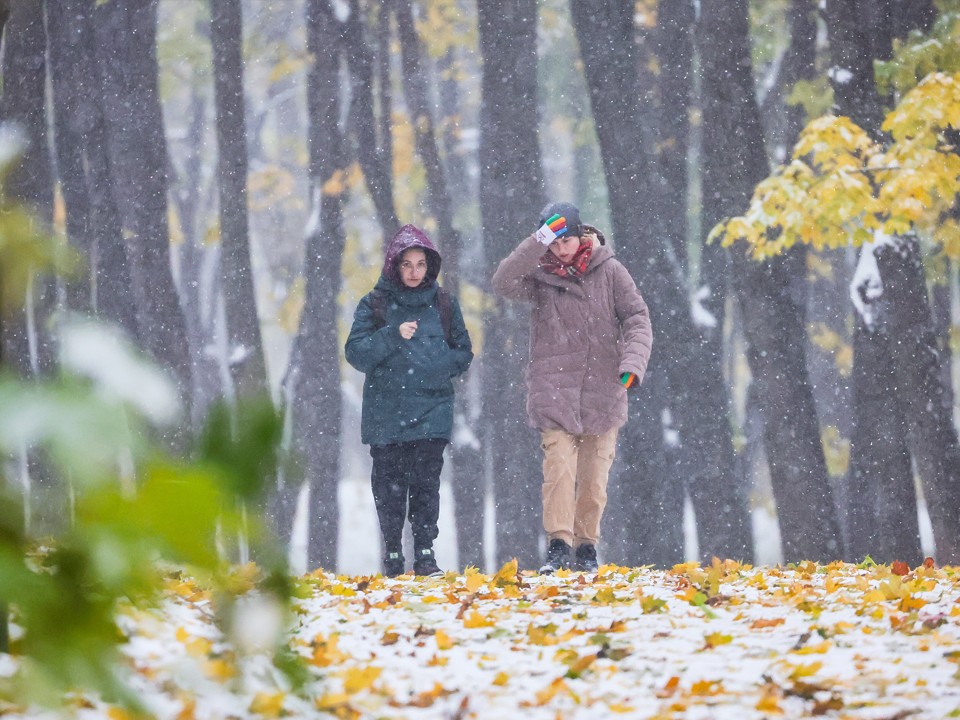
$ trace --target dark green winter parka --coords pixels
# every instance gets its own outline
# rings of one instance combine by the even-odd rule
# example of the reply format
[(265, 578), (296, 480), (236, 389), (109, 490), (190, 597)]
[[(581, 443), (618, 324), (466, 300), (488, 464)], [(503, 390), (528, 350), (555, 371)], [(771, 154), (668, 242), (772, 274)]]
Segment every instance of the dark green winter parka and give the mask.
[[(449, 342), (440, 317), (437, 278), (440, 267), (440, 256), (428, 237), (415, 226), (406, 225), (397, 232), (388, 245), (382, 274), (374, 289), (359, 302), (345, 347), (346, 361), (365, 375), (361, 423), (361, 442), (372, 445), (383, 445), (432, 438), (450, 439), (453, 425), (454, 389), (452, 379), (467, 370), (473, 358), (471, 343), (457, 299), (450, 297)], [(403, 286), (397, 266), (405, 250), (416, 247), (423, 249), (429, 265), (424, 281), (416, 289)], [(403, 339), (398, 331), (401, 323), (418, 320), (417, 332), (408, 340)]]

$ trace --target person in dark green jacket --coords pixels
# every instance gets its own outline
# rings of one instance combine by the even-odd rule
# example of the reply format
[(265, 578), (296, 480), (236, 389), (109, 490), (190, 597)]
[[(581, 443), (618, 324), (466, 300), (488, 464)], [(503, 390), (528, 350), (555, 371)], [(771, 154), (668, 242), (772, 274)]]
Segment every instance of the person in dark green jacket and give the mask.
[(424, 232), (412, 225), (404, 225), (387, 245), (382, 273), (374, 289), (360, 300), (345, 347), (346, 361), (365, 375), (361, 422), (361, 441), (369, 445), (373, 463), (371, 483), (384, 543), (384, 575), (403, 575), (405, 568), (401, 544), (403, 521), (409, 515), (414, 541), (414, 572), (418, 575), (440, 574), (432, 547), (438, 533), (440, 475), (443, 464), (443, 452), (453, 430), (454, 378), (467, 370), (473, 358), (472, 347), (458, 302), (437, 284), (442, 257)]

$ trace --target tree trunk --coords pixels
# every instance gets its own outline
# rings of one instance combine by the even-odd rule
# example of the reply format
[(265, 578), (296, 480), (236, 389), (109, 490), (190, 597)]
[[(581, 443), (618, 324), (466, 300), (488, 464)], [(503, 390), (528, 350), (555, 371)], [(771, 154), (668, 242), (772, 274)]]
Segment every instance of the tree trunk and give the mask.
[[(480, 50), (483, 60), (480, 120), (480, 205), (486, 257), (493, 266), (513, 250), (523, 237), (535, 230), (536, 219), (544, 203), (542, 172), (537, 134), (538, 118), (536, 71), (536, 38), (537, 12), (535, 0), (493, 0), (478, 4)], [(498, 298), (494, 310), (484, 317), (485, 352), (482, 399), (486, 418), (483, 441), (490, 453), (496, 509), (496, 556), (498, 565), (516, 556), (522, 568), (539, 566), (542, 473), (538, 434), (527, 425), (523, 379), (528, 357), (529, 309)]]
[[(914, 480), (907, 454), (920, 478), (934, 530), (938, 561), (943, 565), (960, 560), (960, 520), (956, 512), (960, 467), (956, 431), (949, 413), (942, 409), (944, 387), (930, 365), (939, 362), (919, 250), (913, 238), (896, 238), (875, 250), (872, 244), (861, 249), (861, 255), (872, 252), (877, 266), (877, 283), (883, 287), (876, 327), (860, 318), (855, 333), (855, 382), (865, 387), (855, 386), (855, 434), (851, 447), (850, 502), (869, 505), (874, 517), (865, 518), (861, 509), (853, 510), (849, 534), (858, 547), (917, 558), (917, 538), (912, 516), (915, 512)], [(834, 91), (839, 110), (879, 140), (884, 108), (874, 85), (872, 58), (889, 58), (893, 34), (929, 24), (929, 3), (911, 3), (910, 13), (894, 18), (893, 8), (882, 0), (860, 0), (854, 3), (830, 3), (827, 7), (827, 20), (833, 64), (844, 74), (834, 73)], [(889, 522), (894, 531), (887, 535), (880, 523)]]
[(377, 8), (378, 14), (376, 20), (376, 70), (379, 81), (377, 85), (377, 95), (380, 111), (378, 118), (379, 124), (377, 130), (382, 155), (388, 162), (392, 162), (393, 152), (392, 134), (393, 122), (392, 113), (393, 109), (391, 71), (391, 63), (393, 55), (391, 45), (392, 40), (390, 22), (395, 0), (380, 0)]
[(222, 289), (230, 351), (229, 365), (236, 397), (247, 397), (267, 392), (267, 381), (250, 250), (247, 189), (248, 161), (243, 85), (242, 30), (241, 0), (211, 0), (211, 37), (213, 56), (217, 127), (220, 231)]
[[(106, 145), (112, 178), (111, 188), (118, 210), (130, 268), (140, 344), (173, 376), (185, 406), (189, 407), (190, 369), (184, 318), (172, 277), (167, 216), (167, 153), (157, 82), (158, 71), (155, 45), (157, 0), (112, 0), (95, 6), (94, 17), (106, 133)], [(184, 447), (182, 431), (169, 439), (174, 447)]]
[[(189, 123), (186, 130), (182, 166), (178, 169), (170, 162), (171, 200), (175, 205), (183, 239), (178, 248), (179, 283), (192, 368), (191, 409), (191, 423), (195, 431), (202, 427), (212, 404), (226, 395), (230, 381), (226, 358), (227, 352), (220, 316), (219, 247), (205, 243), (198, 225), (200, 216), (204, 214), (208, 191), (204, 176), (202, 152), (206, 129), (206, 105), (198, 92), (191, 92), (189, 106)], [(210, 347), (216, 347), (218, 352), (210, 353)]]
[[(338, 124), (342, 102), (338, 73), (344, 37), (328, 3), (323, 0), (308, 0), (306, 7), (307, 44), (315, 60), (308, 76), (308, 106), (310, 169), (312, 188), (311, 219), (306, 230), (306, 253), (304, 269), (306, 297), (283, 388), (290, 402), (288, 409), (292, 432), (292, 446), (309, 489), (308, 530), (308, 569), (320, 567), (334, 570), (337, 560), (339, 511), (337, 493), (340, 470), (341, 391), (340, 350), (337, 321), (344, 234), (342, 224), (342, 189), (328, 189), (327, 184), (337, 174), (346, 172), (346, 164)], [(300, 487), (294, 478), (286, 478), (280, 491), (277, 521), (280, 536), (288, 540)]]
[[(16, 123), (22, 132), (25, 144), (21, 157), (9, 170), (3, 182), (3, 190), (8, 200), (25, 207), (38, 222), (43, 232), (53, 232), (53, 172), (47, 128), (46, 89), (47, 63), (46, 58), (47, 42), (42, 4), (33, 0), (12, 0), (3, 41), (3, 79), (2, 116), (4, 121)], [(26, 378), (48, 375), (53, 371), (56, 351), (51, 326), (57, 303), (56, 280), (50, 276), (34, 275), (24, 296), (13, 306), (1, 309), (6, 313), (1, 339), (7, 366)], [(69, 494), (62, 482), (56, 478), (38, 448), (25, 448), (21, 466), (26, 469), (23, 479), (28, 494), (25, 516), (27, 527), (40, 536), (60, 531), (69, 518)]]
[[(892, 245), (884, 245), (876, 253), (879, 272), (882, 279), (887, 311), (881, 317), (890, 339), (889, 349), (895, 375), (895, 391), (904, 411), (910, 448), (922, 485), (933, 530), (938, 563), (943, 564), (960, 564), (960, 446), (950, 410), (945, 400), (936, 335), (926, 291), (922, 258), (916, 237), (907, 237)], [(912, 530), (913, 516), (903, 519)], [(909, 507), (901, 509), (905, 516), (909, 511)], [(893, 513), (895, 506), (886, 510)]]
[[(0, 599), (0, 652), (9, 652), (9, 608), (8, 603)], [(8, 0), (0, 0), (0, 36), (1, 38), (9, 16), (9, 9)], [(5, 362), (5, 354), (2, 343), (0, 343), (0, 366)], [(0, 318), (0, 337), (3, 337), (5, 322)]]
[(125, 329), (131, 337), (137, 337), (135, 314), (131, 294), (131, 279), (121, 232), (119, 214), (112, 194), (109, 163), (106, 153), (105, 131), (95, 53), (93, 18), (94, 0), (64, 0), (46, 4), (56, 146), (58, 172), (66, 208), (67, 231), (70, 242), (88, 253), (89, 273), (86, 278), (68, 286), (68, 304), (77, 310), (88, 308)]
[(789, 158), (792, 148), (805, 124), (805, 112), (802, 106), (787, 104), (787, 98), (797, 82), (802, 80), (811, 81), (816, 78), (816, 32), (816, 7), (805, 0), (791, 0), (787, 12), (787, 28), (791, 37), (782, 57), (774, 62), (774, 76), (760, 102), (764, 132), (770, 155), (775, 163), (782, 163)]
[(57, 172), (66, 212), (66, 227), (68, 240), (90, 264), (80, 276), (69, 281), (66, 287), (68, 308), (88, 315), (93, 313), (93, 246), (89, 195), (84, 167), (84, 131), (92, 122), (89, 103), (83, 103), (83, 96), (96, 92), (96, 87), (91, 88), (89, 81), (89, 34), (82, 21), (82, 13), (88, 9), (73, 0), (64, 0), (59, 3), (46, 3), (46, 25), (49, 38), (48, 60), (52, 94), (52, 105)]
[(867, 326), (862, 315), (857, 313), (854, 350), (855, 360), (852, 376), (854, 421), (851, 443), (854, 455), (847, 483), (849, 505), (846, 518), (849, 558), (857, 561), (869, 556), (877, 562), (888, 563), (898, 559), (913, 564), (922, 558), (910, 452), (904, 441), (906, 435), (904, 411), (898, 396), (889, 389), (895, 386), (895, 374), (889, 359), (891, 339), (886, 327), (872, 328)]
[(368, 189), (375, 206), (380, 223), (386, 237), (392, 235), (400, 225), (393, 200), (391, 158), (386, 152), (382, 140), (377, 137), (377, 123), (374, 111), (373, 92), (374, 88), (373, 61), (365, 35), (365, 22), (358, 0), (350, 0), (350, 14), (342, 28), (345, 49), (350, 71), (351, 87), (350, 123), (356, 142), (356, 150)]
[[(751, 374), (761, 389), (756, 393), (764, 421), (764, 437), (772, 487), (776, 499), (784, 559), (790, 562), (805, 559), (828, 561), (843, 556), (842, 539), (832, 488), (827, 475), (816, 412), (805, 363), (805, 298), (791, 289), (795, 278), (804, 271), (803, 256), (784, 256), (759, 266), (740, 255), (734, 265), (737, 295), (742, 307)], [(739, 0), (733, 3), (705, 0), (701, 5), (704, 118), (704, 230), (711, 228), (723, 218), (744, 212), (755, 185), (769, 174), (751, 68), (747, 1)]]
[[(604, 167), (614, 231), (621, 258), (638, 283), (650, 307), (656, 345), (648, 369), (648, 382), (661, 393), (644, 403), (631, 401), (631, 418), (621, 436), (620, 451), (626, 475), (619, 485), (643, 491), (636, 478), (643, 473), (642, 483), (656, 483), (665, 502), (661, 505), (644, 501), (651, 493), (624, 498), (617, 503), (640, 507), (646, 518), (633, 525), (648, 529), (662, 523), (682, 529), (683, 488), (688, 490), (697, 513), (700, 554), (706, 559), (714, 556), (752, 559), (752, 544), (749, 513), (741, 480), (735, 475), (727, 396), (716, 346), (705, 342), (693, 319), (688, 298), (688, 280), (683, 256), (677, 252), (686, 241), (683, 221), (670, 220), (661, 207), (680, 212), (683, 205), (670, 199), (671, 187), (661, 181), (661, 168), (655, 153), (657, 134), (641, 121), (634, 49), (633, 8), (628, 4), (615, 5), (595, 1), (570, 3), (585, 70)], [(648, 534), (641, 544), (625, 548), (626, 559), (641, 563), (653, 555), (670, 563), (682, 560), (682, 544), (677, 548), (677, 535)], [(690, 24), (693, 6), (684, 4), (665, 16), (676, 29)], [(649, 443), (664, 443), (663, 417), (671, 417), (671, 431), (679, 434), (678, 446), (659, 448)], [(677, 55), (668, 77), (689, 77), (690, 56)], [(663, 459), (665, 465), (653, 465), (642, 459), (644, 452)], [(682, 103), (684, 94), (674, 88), (664, 99)], [(669, 119), (679, 125), (685, 123), (687, 109)], [(657, 372), (666, 374), (662, 382), (653, 382)], [(665, 48), (663, 62), (672, 56)], [(681, 513), (664, 519), (663, 513)], [(677, 455), (678, 462), (667, 461)]]
[[(4, 179), (3, 189), (7, 197), (25, 205), (47, 228), (51, 228), (53, 212), (53, 179), (48, 141), (45, 99), (46, 95), (46, 37), (42, 4), (34, 0), (11, 0), (3, 45), (3, 81), (2, 116), (4, 121), (17, 123), (23, 132), (26, 144), (22, 155)], [(52, 368), (55, 352), (47, 328), (47, 322), (56, 305), (55, 283), (50, 279), (37, 278), (21, 305), (8, 309), (8, 318), (4, 325), (3, 343), (8, 366), (25, 376), (49, 373)]]

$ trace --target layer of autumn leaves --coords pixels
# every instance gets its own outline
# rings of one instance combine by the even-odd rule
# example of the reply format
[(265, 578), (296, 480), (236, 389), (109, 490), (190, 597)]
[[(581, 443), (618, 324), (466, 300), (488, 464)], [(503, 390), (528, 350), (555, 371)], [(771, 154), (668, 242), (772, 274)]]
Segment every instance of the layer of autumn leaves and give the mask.
[[(877, 565), (868, 560), (858, 565), (813, 563), (757, 568), (730, 561), (680, 564), (667, 571), (606, 565), (595, 575), (561, 571), (551, 578), (518, 571), (515, 561), (488, 576), (472, 568), (440, 578), (348, 577), (319, 572), (299, 578), (295, 613), (282, 642), (306, 670), (306, 682), (298, 689), (261, 670), (212, 626), (209, 593), (183, 577), (170, 580), (164, 618), (127, 623), (131, 645), (139, 634), (171, 633), (183, 656), (194, 659), (208, 680), (221, 683), (242, 702), (247, 717), (279, 717), (321, 712), (338, 718), (479, 717), (587, 718), (615, 715), (649, 718), (762, 718), (785, 717), (892, 718), (960, 717), (960, 568), (938, 568), (929, 560), (913, 570), (904, 564)], [(174, 687), (169, 670), (131, 654), (131, 662), (145, 678), (156, 679), (179, 704), (178, 720), (217, 716), (185, 687)], [(252, 589), (256, 570), (246, 569)]]

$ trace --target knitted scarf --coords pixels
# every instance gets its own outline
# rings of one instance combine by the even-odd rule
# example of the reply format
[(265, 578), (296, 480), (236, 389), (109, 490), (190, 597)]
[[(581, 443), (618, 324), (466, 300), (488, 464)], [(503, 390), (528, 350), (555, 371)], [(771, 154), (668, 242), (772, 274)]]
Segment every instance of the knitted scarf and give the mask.
[(540, 259), (539, 265), (545, 272), (554, 274), (563, 278), (576, 279), (583, 275), (587, 268), (592, 254), (593, 244), (591, 239), (583, 237), (578, 249), (569, 263), (563, 264), (558, 257), (548, 250)]

